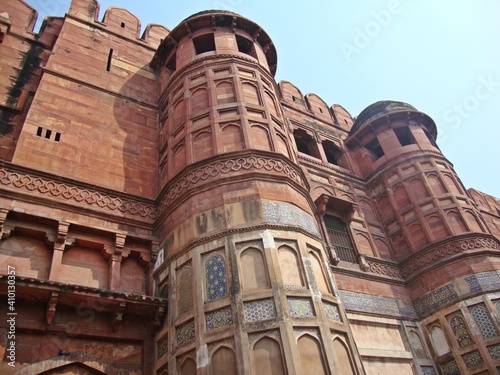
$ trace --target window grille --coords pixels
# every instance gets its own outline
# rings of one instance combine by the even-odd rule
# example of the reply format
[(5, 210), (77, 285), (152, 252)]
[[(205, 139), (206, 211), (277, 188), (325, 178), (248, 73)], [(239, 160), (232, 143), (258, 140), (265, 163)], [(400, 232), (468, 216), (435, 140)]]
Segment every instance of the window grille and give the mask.
[(353, 263), (357, 263), (356, 256), (356, 252), (353, 246), (346, 224), (340, 219), (336, 217), (329, 215), (324, 215), (324, 221), (329, 239), (330, 243), (335, 246), (336, 252), (339, 258), (343, 261)]

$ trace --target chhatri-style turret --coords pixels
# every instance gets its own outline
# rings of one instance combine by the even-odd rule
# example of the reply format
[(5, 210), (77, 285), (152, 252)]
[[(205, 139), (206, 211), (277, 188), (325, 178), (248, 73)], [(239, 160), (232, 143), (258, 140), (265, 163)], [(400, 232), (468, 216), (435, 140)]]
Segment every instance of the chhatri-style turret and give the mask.
[(155, 284), (169, 300), (168, 321), (157, 336), (158, 343), (168, 345), (156, 362), (159, 373), (168, 367), (169, 373), (192, 374), (197, 366), (206, 368), (211, 373), (235, 374), (248, 372), (281, 374), (290, 373), (335, 373), (354, 374), (362, 371), (343, 310), (339, 304), (314, 215), (315, 206), (308, 193), (308, 182), (293, 153), (291, 137), (278, 98), (278, 89), (273, 77), (276, 67), (276, 51), (268, 35), (256, 24), (236, 14), (223, 11), (205, 11), (187, 18), (170, 33), (160, 46), (152, 62), (161, 77), (160, 118), (160, 215), (157, 223), (164, 260), (155, 270)]

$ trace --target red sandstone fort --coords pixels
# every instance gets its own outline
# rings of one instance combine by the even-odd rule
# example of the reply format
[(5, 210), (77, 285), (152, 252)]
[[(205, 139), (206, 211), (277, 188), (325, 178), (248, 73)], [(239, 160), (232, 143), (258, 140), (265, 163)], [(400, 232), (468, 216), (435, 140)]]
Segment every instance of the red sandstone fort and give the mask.
[(161, 25), (147, 25), (142, 36), (140, 21), (126, 9), (110, 8), (101, 12), (96, 0), (73, 0), (65, 17), (46, 17), (38, 35), (32, 32), (37, 12), (21, 0), (3, 0), (0, 7), (0, 317), (1, 374), (145, 374), (154, 375), (273, 374), (421, 374), (497, 374), (500, 366), (500, 200), (473, 189), (466, 190), (452, 166), (435, 143), (439, 125), (423, 112), (406, 103), (385, 100), (370, 105), (354, 119), (340, 104), (328, 105), (316, 94), (304, 94), (289, 81), (276, 82), (277, 54), (270, 35), (245, 16), (215, 9), (191, 15), (170, 31)]

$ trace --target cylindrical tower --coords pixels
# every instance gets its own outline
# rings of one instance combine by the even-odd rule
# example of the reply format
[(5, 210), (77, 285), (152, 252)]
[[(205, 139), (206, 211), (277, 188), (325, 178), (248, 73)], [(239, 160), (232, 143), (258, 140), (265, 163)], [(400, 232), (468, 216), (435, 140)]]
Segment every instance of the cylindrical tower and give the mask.
[(178, 25), (161, 44), (153, 61), (161, 80), (160, 117), (160, 188), (158, 201), (160, 209), (157, 229), (164, 260), (158, 263), (154, 276), (158, 292), (169, 298), (167, 319), (157, 336), (157, 374), (183, 374), (295, 374), (324, 373), (363, 374), (343, 310), (339, 303), (314, 215), (315, 206), (308, 193), (308, 182), (293, 156), (289, 131), (283, 116), (274, 79), (277, 56), (271, 39), (258, 25), (236, 14), (223, 11), (207, 11), (190, 16)]
[[(491, 317), (497, 314), (486, 291), (494, 289), (483, 279), (498, 278), (494, 257), (499, 248), (498, 242), (489, 234), (473, 201), (462, 184), (451, 164), (442, 154), (435, 142), (437, 132), (433, 119), (404, 102), (382, 101), (371, 105), (361, 112), (354, 124), (346, 143), (353, 153), (359, 173), (366, 179), (369, 193), (378, 206), (380, 220), (391, 243), (392, 257), (386, 260), (396, 262), (407, 285), (415, 307), (434, 349), (434, 358), (446, 374), (471, 374), (481, 370), (496, 371), (492, 350), (497, 348), (499, 333)], [(473, 334), (473, 330), (484, 330), (484, 335)]]

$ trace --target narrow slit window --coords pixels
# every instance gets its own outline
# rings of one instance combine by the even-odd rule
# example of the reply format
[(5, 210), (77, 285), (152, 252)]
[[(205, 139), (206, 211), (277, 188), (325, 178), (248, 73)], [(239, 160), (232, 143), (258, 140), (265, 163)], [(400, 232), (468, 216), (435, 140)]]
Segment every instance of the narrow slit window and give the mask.
[(110, 71), (113, 55), (113, 49), (110, 49), (108, 57), (107, 65), (107, 69), (105, 69), (109, 72)]
[(125, 28), (125, 23), (123, 22), (121, 22), (121, 28)]
[(36, 135), (39, 137), (43, 136), (42, 135), (43, 129), (42, 127), (38, 127)]
[(45, 138), (47, 139), (51, 139), (50, 138), (52, 134), (52, 131), (48, 129), (47, 129), (45, 134)]
[(60, 136), (62, 135), (58, 132), (57, 133), (56, 131), (54, 140), (57, 142), (61, 141), (60, 140)]

